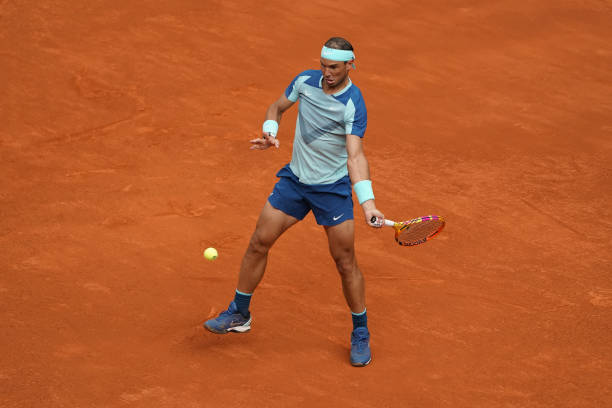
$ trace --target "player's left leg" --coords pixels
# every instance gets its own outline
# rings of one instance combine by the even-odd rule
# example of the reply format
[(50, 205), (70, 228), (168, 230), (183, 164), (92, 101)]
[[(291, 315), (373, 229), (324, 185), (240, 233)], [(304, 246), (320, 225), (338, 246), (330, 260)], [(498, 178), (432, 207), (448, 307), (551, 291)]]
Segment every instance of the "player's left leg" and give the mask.
[(341, 278), (344, 296), (352, 313), (354, 330), (351, 335), (351, 364), (355, 366), (365, 366), (371, 362), (371, 354), (369, 344), (370, 335), (368, 330), (365, 303), (365, 284), (363, 276), (357, 264), (354, 248), (354, 220), (350, 219), (334, 226), (324, 226), (327, 234), (330, 252)]
[(353, 313), (362, 313), (365, 307), (365, 285), (363, 276), (356, 262), (354, 247), (354, 220), (351, 219), (334, 226), (325, 226), (325, 230), (327, 234), (330, 252), (341, 278), (343, 291), (346, 300), (349, 307)]

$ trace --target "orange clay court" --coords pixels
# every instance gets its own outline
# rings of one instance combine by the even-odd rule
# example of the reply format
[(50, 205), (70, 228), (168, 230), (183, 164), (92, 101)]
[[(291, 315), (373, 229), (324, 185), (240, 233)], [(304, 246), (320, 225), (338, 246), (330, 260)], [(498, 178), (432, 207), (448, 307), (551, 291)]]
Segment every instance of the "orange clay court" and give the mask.
[[(337, 2), (157, 1), (0, 1), (0, 348), (0, 407), (43, 407), (612, 407), (612, 2), (608, 0)], [(318, 68), (321, 44), (339, 34), (355, 45), (357, 70), (350, 77), (363, 92), (368, 109), (368, 128), (364, 141), (379, 210), (396, 221), (434, 213), (446, 218), (446, 229), (432, 241), (416, 247), (399, 247), (390, 228), (376, 230), (365, 225), (360, 207), (356, 206), (356, 254), (365, 277), (373, 360), (367, 368), (352, 368), (348, 361), (351, 321), (324, 232), (311, 215), (284, 234), (272, 250), (266, 274), (252, 301), (253, 329), (248, 334), (213, 335), (201, 323), (219, 313), (233, 298), (239, 264), (261, 209), (276, 180), (275, 172), (290, 159), (297, 107), (284, 114), (278, 150), (250, 151), (249, 140), (259, 135), (265, 111), (300, 71)], [(220, 252), (216, 262), (205, 261), (201, 252), (210, 245)]]

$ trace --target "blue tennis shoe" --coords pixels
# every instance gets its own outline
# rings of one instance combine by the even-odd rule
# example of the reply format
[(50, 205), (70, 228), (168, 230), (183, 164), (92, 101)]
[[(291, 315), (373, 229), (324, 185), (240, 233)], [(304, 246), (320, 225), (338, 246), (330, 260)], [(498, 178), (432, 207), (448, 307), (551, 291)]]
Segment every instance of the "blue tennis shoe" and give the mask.
[(358, 327), (351, 333), (351, 346), (350, 361), (353, 366), (367, 366), (371, 361), (371, 354), (369, 342), (370, 338), (370, 335), (367, 327)]
[(251, 328), (251, 323), (252, 319), (251, 316), (245, 317), (238, 311), (236, 304), (232, 301), (227, 310), (222, 312), (218, 317), (207, 321), (203, 325), (205, 328), (214, 333), (220, 334), (224, 334), (230, 331), (241, 332), (248, 332)]

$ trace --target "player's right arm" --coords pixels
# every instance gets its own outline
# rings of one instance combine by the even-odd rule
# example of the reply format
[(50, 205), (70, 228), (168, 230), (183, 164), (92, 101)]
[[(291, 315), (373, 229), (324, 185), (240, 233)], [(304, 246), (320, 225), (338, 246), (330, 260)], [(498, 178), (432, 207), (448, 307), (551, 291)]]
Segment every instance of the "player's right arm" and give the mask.
[[(269, 106), (266, 113), (266, 120), (272, 120), (280, 124), (283, 113), (292, 106), (295, 102), (289, 100), (284, 93), (281, 97)], [(249, 141), (253, 144), (250, 149), (256, 149), (261, 150), (266, 149), (273, 145), (277, 148), (279, 147), (279, 142), (277, 138), (269, 132), (262, 132), (262, 136), (263, 137)]]

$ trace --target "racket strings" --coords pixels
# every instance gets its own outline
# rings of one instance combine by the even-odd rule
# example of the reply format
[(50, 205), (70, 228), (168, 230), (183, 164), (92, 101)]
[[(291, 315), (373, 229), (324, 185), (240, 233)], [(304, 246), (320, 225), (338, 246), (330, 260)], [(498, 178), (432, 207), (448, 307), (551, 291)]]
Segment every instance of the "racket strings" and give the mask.
[(412, 245), (424, 242), (439, 232), (444, 226), (444, 221), (439, 219), (431, 219), (407, 224), (398, 232), (397, 237), (398, 242), (403, 245)]

